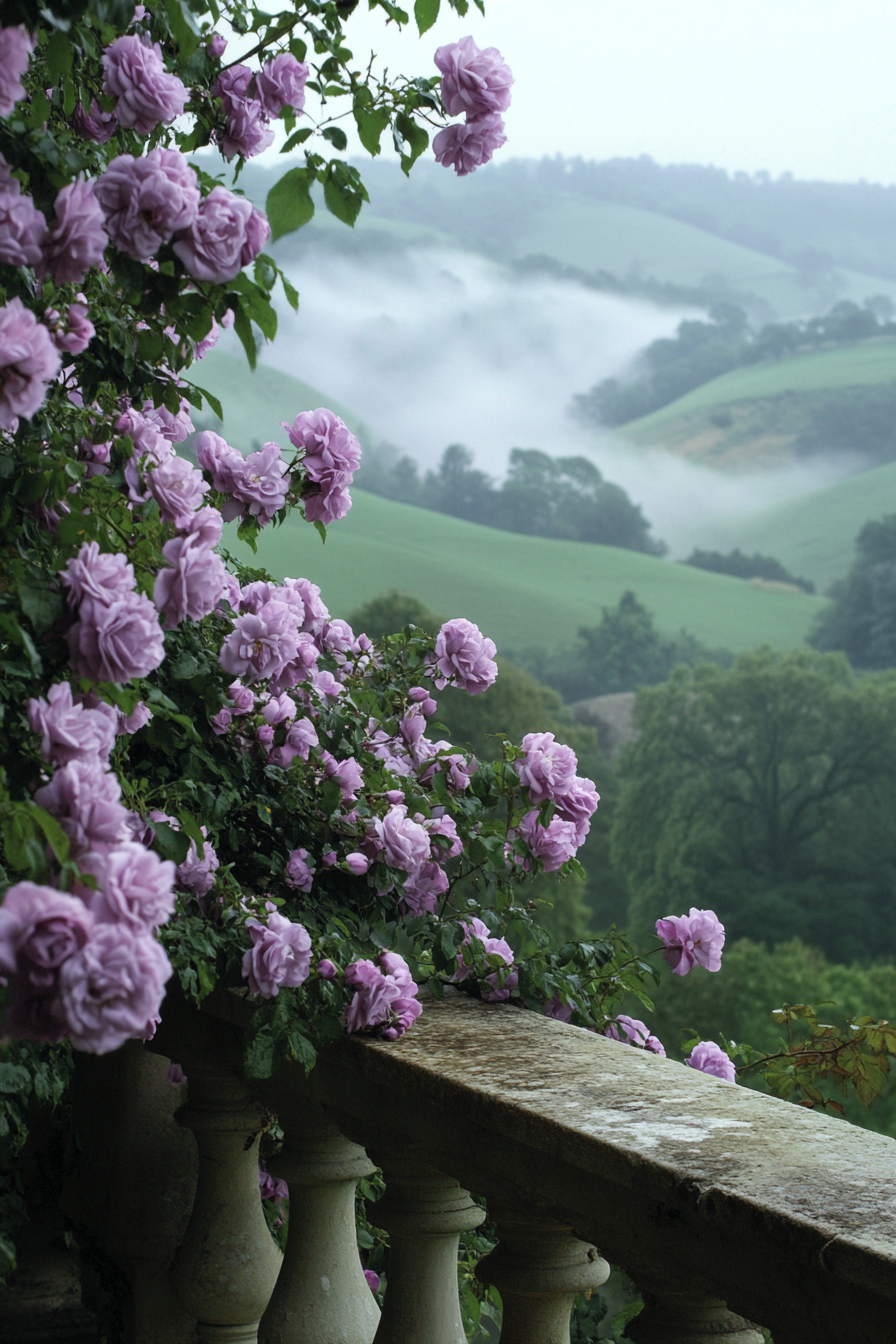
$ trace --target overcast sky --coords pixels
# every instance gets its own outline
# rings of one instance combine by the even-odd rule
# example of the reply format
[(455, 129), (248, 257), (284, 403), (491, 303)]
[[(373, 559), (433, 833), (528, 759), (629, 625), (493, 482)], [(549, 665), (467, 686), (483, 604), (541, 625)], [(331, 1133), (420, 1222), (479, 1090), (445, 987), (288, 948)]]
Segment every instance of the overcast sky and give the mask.
[(689, 162), (809, 178), (896, 182), (896, 0), (486, 0), (486, 18), (473, 9), (462, 21), (446, 6), (436, 27), (419, 40), (413, 28), (400, 33), (384, 24), (381, 9), (369, 15), (363, 0), (348, 25), (350, 44), (358, 57), (372, 46), (395, 70), (429, 74), (434, 47), (471, 31), (480, 46), (498, 46), (516, 76), (513, 105), (506, 117), (509, 140), (501, 156), (579, 155), (596, 160), (647, 153), (662, 163)]

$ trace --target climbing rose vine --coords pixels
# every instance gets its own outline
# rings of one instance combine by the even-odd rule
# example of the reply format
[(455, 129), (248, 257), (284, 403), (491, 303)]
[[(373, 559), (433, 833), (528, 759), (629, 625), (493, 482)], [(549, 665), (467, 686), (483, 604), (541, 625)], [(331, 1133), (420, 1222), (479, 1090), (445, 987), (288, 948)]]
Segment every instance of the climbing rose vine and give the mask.
[[(390, 128), (406, 173), (427, 147), (462, 176), (485, 163), (503, 142), (513, 79), (499, 52), (466, 37), (435, 52), (435, 74), (414, 79), (359, 77), (340, 6), (321, 0), (271, 16), (233, 1), (210, 14), (117, 3), (58, 14), (24, 2), (18, 24), (0, 28), (0, 476), (2, 488), (0, 803), (4, 871), (0, 923), (0, 993), (6, 1035), (104, 1054), (131, 1038), (151, 1039), (172, 991), (199, 1001), (217, 988), (243, 990), (257, 1006), (245, 1054), (247, 1072), (263, 1077), (287, 1056), (310, 1068), (320, 1045), (342, 1031), (401, 1037), (425, 1010), (420, 986), (529, 1006), (655, 1053), (663, 1050), (640, 1021), (614, 1013), (626, 993), (641, 994), (645, 967), (621, 935), (553, 950), (525, 886), (540, 871), (571, 874), (600, 799), (569, 748), (538, 732), (486, 765), (430, 731), (444, 687), (481, 695), (497, 678), (494, 641), (459, 614), (430, 636), (412, 627), (375, 643), (333, 614), (310, 577), (274, 578), (233, 558), (231, 533), (254, 550), (260, 533), (297, 513), (320, 532), (346, 518), (362, 448), (331, 409), (298, 411), (277, 438), (246, 454), (228, 440), (223, 408), (202, 387), (201, 358), (232, 327), (254, 368), (259, 343), (276, 335), (275, 288), (295, 308), (299, 297), (265, 248), (312, 217), (314, 182), (337, 218), (352, 225), (367, 195), (337, 120), (348, 110), (369, 153)], [(660, 949), (677, 974), (718, 967), (723, 931), (708, 911), (658, 923)], [(273, 142), (278, 126), (304, 164), (290, 167), (260, 208), (240, 191), (238, 168)], [(194, 416), (209, 405), (224, 431), (197, 430)], [(720, 1071), (701, 1046), (690, 1063)]]

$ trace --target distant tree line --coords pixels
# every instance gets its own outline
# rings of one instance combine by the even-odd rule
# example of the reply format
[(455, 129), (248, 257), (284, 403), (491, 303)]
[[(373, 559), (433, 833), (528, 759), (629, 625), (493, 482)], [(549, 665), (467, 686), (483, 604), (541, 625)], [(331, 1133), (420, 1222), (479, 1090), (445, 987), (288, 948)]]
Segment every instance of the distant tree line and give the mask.
[(711, 306), (708, 321), (688, 319), (680, 323), (675, 336), (654, 341), (638, 356), (641, 375), (628, 383), (615, 378), (605, 379), (586, 393), (575, 395), (573, 410), (580, 422), (617, 427), (658, 410), (698, 387), (736, 368), (836, 343), (896, 334), (893, 303), (884, 296), (868, 299), (862, 307), (847, 300), (837, 304), (826, 316), (785, 323), (770, 323), (753, 332), (742, 309), (728, 303)]
[(711, 572), (747, 580), (753, 578), (786, 583), (802, 588), (807, 594), (815, 594), (815, 582), (792, 575), (776, 558), (755, 553), (751, 556), (744, 554), (738, 547), (728, 553), (697, 549), (682, 563)]
[(666, 545), (651, 536), (651, 525), (621, 487), (605, 480), (597, 467), (586, 457), (554, 458), (539, 450), (515, 448), (510, 453), (508, 474), (499, 486), (490, 475), (475, 467), (472, 451), (456, 443), (446, 448), (437, 468), (422, 474), (416, 461), (407, 455), (390, 462), (384, 452), (368, 454), (355, 482), (372, 493), (481, 524), (518, 533), (614, 546), (658, 556), (665, 554)]

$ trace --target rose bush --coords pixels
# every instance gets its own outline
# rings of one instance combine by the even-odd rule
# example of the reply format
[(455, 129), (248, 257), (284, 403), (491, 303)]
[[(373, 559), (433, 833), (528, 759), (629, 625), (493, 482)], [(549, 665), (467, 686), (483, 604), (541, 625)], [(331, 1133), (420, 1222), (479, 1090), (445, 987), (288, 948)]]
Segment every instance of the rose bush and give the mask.
[[(446, 621), (433, 640), (412, 628), (375, 643), (331, 613), (309, 577), (276, 580), (234, 561), (220, 545), (228, 521), (248, 545), (295, 509), (320, 531), (346, 516), (361, 445), (342, 420), (326, 407), (296, 415), (282, 437), (245, 457), (219, 433), (195, 436), (195, 467), (179, 446), (194, 434), (191, 409), (221, 405), (201, 390), (201, 358), (223, 327), (232, 326), (254, 368), (258, 341), (276, 335), (275, 284), (294, 308), (299, 298), (264, 246), (312, 216), (311, 184), (320, 180), (327, 208), (351, 225), (367, 196), (355, 167), (310, 148), (269, 194), (266, 213), (208, 173), (193, 151), (216, 145), (226, 159), (259, 153), (282, 119), (288, 150), (308, 141), (345, 148), (329, 104), (345, 96), (368, 151), (390, 126), (408, 172), (436, 127), (435, 156), (464, 173), (487, 161), (502, 140), (512, 78), (498, 53), (465, 39), (436, 53), (441, 77), (360, 80), (337, 6), (313, 0), (301, 10), (271, 16), (232, 0), (221, 8), (254, 64), (222, 64), (226, 45), (205, 19), (178, 22), (176, 1), (151, 13), (114, 3), (57, 22), (23, 0), (32, 25), (0, 28), (0, 463), (2, 531), (0, 734), (3, 897), (0, 903), (0, 1006), (7, 1036), (100, 1054), (153, 1034), (172, 984), (197, 1003), (217, 986), (247, 989), (256, 1006), (244, 1062), (249, 1075), (266, 1076), (286, 1057), (311, 1068), (319, 1045), (343, 1030), (396, 1039), (424, 1012), (418, 987), (453, 987), (491, 1002), (511, 1000), (596, 1031), (633, 1021), (628, 1040), (653, 1048), (644, 1024), (615, 1014), (627, 994), (644, 997), (646, 966), (621, 934), (552, 949), (524, 885), (540, 871), (572, 874), (599, 798), (569, 748), (540, 733), (485, 764), (428, 733), (443, 687), (480, 695), (497, 677), (494, 642), (463, 616)], [(696, 963), (717, 970), (721, 941), (708, 913), (693, 911), (658, 930), (678, 975)], [(310, 93), (322, 104), (317, 125), (306, 112)]]

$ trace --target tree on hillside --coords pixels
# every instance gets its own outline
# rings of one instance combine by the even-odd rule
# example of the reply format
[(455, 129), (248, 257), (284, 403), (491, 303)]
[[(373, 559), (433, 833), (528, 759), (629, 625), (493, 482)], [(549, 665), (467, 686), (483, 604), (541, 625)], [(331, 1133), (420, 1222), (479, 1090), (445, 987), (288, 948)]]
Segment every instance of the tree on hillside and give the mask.
[(360, 478), (363, 488), (379, 495), (504, 530), (525, 534), (616, 546), (658, 556), (666, 553), (666, 545), (650, 536), (651, 525), (621, 487), (605, 480), (596, 465), (585, 457), (554, 458), (538, 449), (511, 449), (507, 478), (499, 487), (489, 475), (476, 467), (472, 451), (455, 443), (445, 449), (437, 467), (421, 478), (416, 461), (383, 444), (364, 465)]
[(603, 607), (600, 622), (595, 626), (579, 628), (576, 645), (569, 647), (527, 650), (512, 656), (537, 678), (558, 691), (568, 703), (656, 684), (665, 680), (677, 665), (712, 661), (728, 666), (732, 657), (723, 650), (710, 650), (692, 635), (683, 630), (674, 636), (664, 636), (656, 629), (653, 616), (632, 591), (626, 590), (615, 607)]
[(617, 546), (657, 555), (665, 554), (666, 545), (649, 537), (650, 525), (622, 488), (606, 481), (594, 463), (582, 456), (554, 458), (536, 449), (515, 448), (511, 452), (508, 474), (502, 489), (496, 524), (518, 532)]
[(728, 672), (716, 667), (678, 668), (666, 684), (639, 693), (634, 716), (640, 737), (626, 749), (620, 764), (622, 787), (614, 823), (613, 856), (632, 888), (632, 922), (645, 930), (655, 908), (714, 907), (732, 936), (775, 942), (799, 935), (837, 960), (888, 953), (896, 947), (896, 676), (855, 677), (844, 658), (798, 650), (783, 655), (764, 649), (740, 657)]
[(819, 650), (842, 650), (857, 668), (876, 669), (896, 666), (896, 513), (865, 524), (856, 541), (856, 556), (849, 575), (831, 588), (832, 603), (818, 618), (808, 641)]

